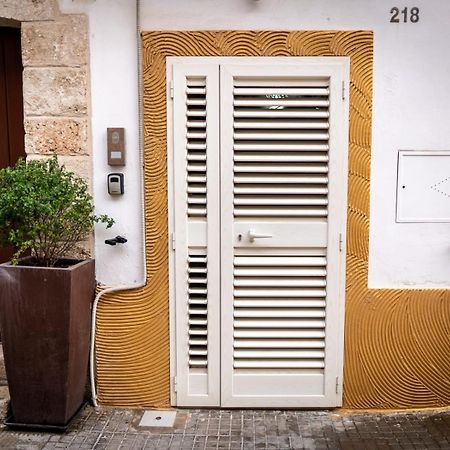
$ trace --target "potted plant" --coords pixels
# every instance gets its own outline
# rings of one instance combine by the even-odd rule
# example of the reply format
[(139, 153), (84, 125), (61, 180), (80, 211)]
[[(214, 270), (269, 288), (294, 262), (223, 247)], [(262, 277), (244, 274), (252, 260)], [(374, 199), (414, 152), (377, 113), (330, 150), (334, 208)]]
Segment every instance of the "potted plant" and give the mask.
[(0, 325), (13, 419), (16, 424), (64, 427), (77, 412), (83, 402), (87, 376), (90, 336), (90, 310), (95, 291), (95, 273), (94, 260), (69, 257), (90, 234), (96, 221), (110, 227), (115, 222), (106, 215), (96, 216), (86, 182), (65, 169), (55, 157), (49, 160), (19, 161), (15, 167), (0, 170), (0, 245), (14, 247), (15, 251), (12, 261), (0, 265)]

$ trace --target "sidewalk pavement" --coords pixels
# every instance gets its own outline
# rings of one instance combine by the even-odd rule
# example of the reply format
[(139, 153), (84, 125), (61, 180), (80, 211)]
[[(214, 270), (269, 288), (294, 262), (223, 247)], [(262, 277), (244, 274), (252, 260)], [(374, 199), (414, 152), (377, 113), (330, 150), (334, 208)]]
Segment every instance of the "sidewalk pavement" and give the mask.
[(371, 413), (351, 412), (343, 410), (329, 411), (220, 410), (178, 410), (173, 428), (151, 428), (138, 426), (144, 410), (96, 408), (86, 406), (68, 431), (62, 434), (10, 431), (5, 426), (0, 426), (0, 449), (41, 450), (60, 449), (101, 450), (179, 449), (324, 449), (362, 450), (381, 449), (450, 449), (450, 410), (441, 410), (418, 412), (384, 413)]
[(323, 411), (229, 410), (177, 410), (176, 420), (172, 428), (155, 428), (139, 426), (144, 410), (85, 407), (64, 434), (12, 431), (3, 425), (7, 407), (8, 394), (0, 347), (0, 450), (49, 450), (53, 449), (104, 450), (178, 449), (182, 450), (207, 449), (285, 449), (326, 450), (437, 449), (450, 449), (450, 409), (432, 410), (417, 412), (360, 412), (341, 410)]

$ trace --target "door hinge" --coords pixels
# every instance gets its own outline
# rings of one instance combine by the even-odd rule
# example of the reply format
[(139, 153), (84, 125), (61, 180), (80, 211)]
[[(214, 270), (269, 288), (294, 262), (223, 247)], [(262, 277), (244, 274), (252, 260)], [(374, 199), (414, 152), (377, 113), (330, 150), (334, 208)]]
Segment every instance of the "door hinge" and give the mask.
[(343, 237), (342, 233), (339, 233), (339, 252), (342, 252), (343, 248)]
[(342, 81), (342, 100), (345, 100), (346, 96), (346, 88), (345, 81)]
[(173, 99), (174, 97), (174, 85), (173, 80), (170, 80), (169, 85), (169, 90), (170, 98)]
[(177, 392), (177, 378), (175, 375), (172, 379), (173, 385), (173, 391), (176, 392)]
[(170, 239), (171, 243), (171, 247), (172, 251), (175, 251), (176, 245), (176, 240), (175, 233), (171, 233), (171, 237)]
[(336, 377), (336, 384), (335, 386), (336, 394), (340, 393), (339, 392), (339, 377)]

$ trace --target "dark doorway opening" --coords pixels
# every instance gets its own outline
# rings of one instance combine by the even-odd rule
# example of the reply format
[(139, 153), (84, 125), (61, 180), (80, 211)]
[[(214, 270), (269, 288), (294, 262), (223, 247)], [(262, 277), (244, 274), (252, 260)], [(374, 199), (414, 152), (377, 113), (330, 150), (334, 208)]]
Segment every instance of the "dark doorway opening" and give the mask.
[[(21, 54), (21, 33), (19, 28), (0, 27), (0, 168), (13, 166), (20, 157), (25, 157), (24, 140), (24, 133), (22, 75), (23, 68)], [(9, 260), (12, 253), (11, 249), (0, 249), (0, 263)]]

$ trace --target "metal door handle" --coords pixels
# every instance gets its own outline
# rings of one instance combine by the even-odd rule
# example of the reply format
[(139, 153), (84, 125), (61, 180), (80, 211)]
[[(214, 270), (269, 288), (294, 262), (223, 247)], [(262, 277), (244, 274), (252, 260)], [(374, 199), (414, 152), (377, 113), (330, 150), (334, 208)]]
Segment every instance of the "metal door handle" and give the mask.
[(248, 235), (249, 241), (254, 243), (255, 239), (269, 238), (271, 238), (274, 237), (270, 234), (263, 234), (257, 233), (253, 230), (249, 230)]

